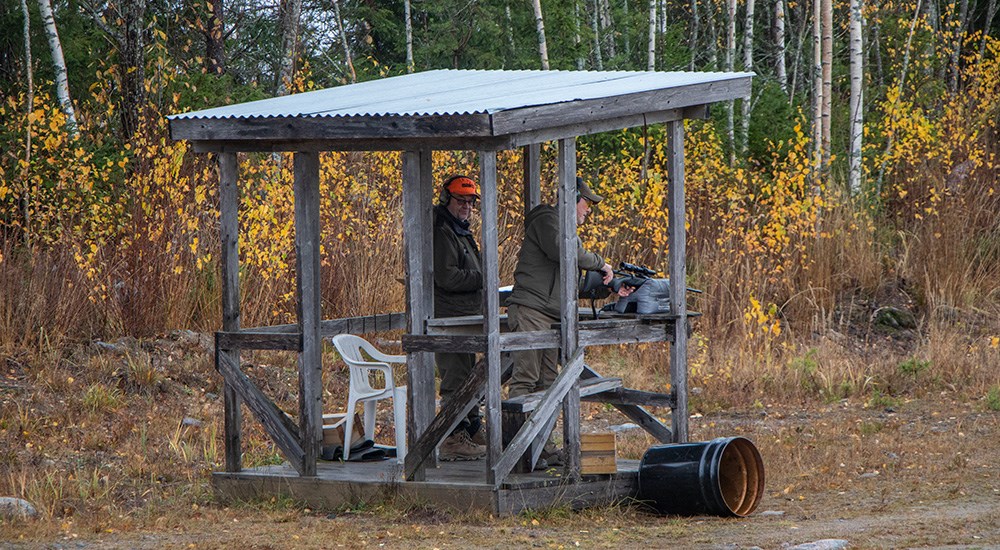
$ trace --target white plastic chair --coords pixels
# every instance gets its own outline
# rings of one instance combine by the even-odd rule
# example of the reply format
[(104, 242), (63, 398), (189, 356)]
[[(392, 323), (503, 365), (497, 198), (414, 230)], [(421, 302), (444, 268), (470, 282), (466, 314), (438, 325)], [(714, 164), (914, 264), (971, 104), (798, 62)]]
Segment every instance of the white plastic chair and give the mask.
[[(387, 355), (381, 352), (364, 339), (350, 334), (335, 335), (331, 340), (338, 352), (350, 369), (350, 379), (345, 434), (352, 433), (355, 407), (357, 403), (364, 403), (364, 432), (367, 439), (374, 439), (376, 401), (391, 398), (393, 403), (397, 461), (403, 463), (406, 452), (406, 386), (395, 386), (393, 378), (393, 372), (388, 363), (405, 364), (406, 355)], [(373, 388), (369, 378), (372, 372), (380, 372), (384, 375), (385, 384), (383, 388)], [(350, 457), (350, 444), (346, 443), (344, 447), (343, 457), (345, 461)], [(374, 360), (370, 362), (362, 355), (362, 351)]]

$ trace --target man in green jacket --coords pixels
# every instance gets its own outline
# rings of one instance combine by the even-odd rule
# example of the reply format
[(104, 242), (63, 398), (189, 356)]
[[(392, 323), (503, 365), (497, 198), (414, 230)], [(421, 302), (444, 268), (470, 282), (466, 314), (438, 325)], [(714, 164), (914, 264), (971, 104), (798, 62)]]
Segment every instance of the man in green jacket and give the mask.
[[(547, 330), (560, 321), (562, 301), (560, 283), (558, 213), (556, 207), (540, 204), (529, 212), (525, 220), (525, 235), (514, 276), (514, 285), (508, 301), (508, 322), (512, 330), (521, 331)], [(520, 351), (514, 354), (514, 364), (509, 386), (509, 396), (514, 397), (546, 389), (551, 386), (558, 374), (558, 349)], [(612, 267), (598, 254), (586, 251), (577, 237), (577, 261), (579, 269), (602, 272), (604, 285), (610, 283), (613, 276)], [(583, 224), (591, 206), (603, 200), (581, 178), (577, 178), (577, 193), (576, 214), (578, 226)]]
[[(449, 317), (482, 314), (482, 262), (480, 252), (469, 227), (469, 221), (474, 205), (479, 198), (478, 187), (472, 179), (465, 176), (453, 176), (443, 184), (438, 205), (434, 208), (433, 239), (434, 263), (434, 305), (436, 317)], [(444, 461), (459, 460), (478, 460), (486, 455), (485, 445), (472, 441), (474, 437), (482, 441), (480, 409), (477, 405), (439, 447), (439, 458)], [(468, 377), (474, 367), (476, 358), (474, 353), (436, 353), (435, 358), (441, 380), (440, 389), (442, 404), (447, 403)]]
[[(525, 235), (514, 276), (515, 281), (508, 302), (508, 325), (514, 331), (530, 331), (549, 330), (551, 325), (560, 321), (562, 301), (560, 279), (558, 213), (556, 207), (540, 204), (529, 212), (525, 220)], [(509, 397), (515, 397), (547, 389), (553, 384), (558, 374), (558, 349), (515, 351), (513, 369), (509, 384)], [(602, 272), (602, 283), (609, 284), (613, 277), (612, 267), (598, 254), (586, 251), (577, 237), (577, 261), (579, 269)], [(603, 200), (581, 178), (577, 178), (576, 222), (578, 226), (583, 224), (593, 205)], [(550, 442), (545, 447), (535, 468), (543, 469), (562, 464), (562, 453)], [(628, 295), (632, 290), (623, 286), (620, 295)]]

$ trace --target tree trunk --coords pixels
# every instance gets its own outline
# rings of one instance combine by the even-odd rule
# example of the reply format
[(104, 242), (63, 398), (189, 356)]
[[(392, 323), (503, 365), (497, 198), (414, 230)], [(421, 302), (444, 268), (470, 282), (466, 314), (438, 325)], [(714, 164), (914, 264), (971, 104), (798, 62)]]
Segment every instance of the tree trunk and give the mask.
[(849, 28), (850, 32), (850, 111), (851, 115), (850, 136), (851, 140), (850, 151), (849, 187), (852, 194), (856, 196), (861, 192), (861, 160), (863, 133), (863, 74), (862, 11), (862, 0), (851, 0)]
[[(747, 72), (753, 72), (753, 43), (755, 0), (746, 0), (744, 39), (744, 70)], [(741, 99), (741, 121), (740, 144), (739, 148), (741, 155), (745, 155), (748, 148), (748, 137), (751, 108), (751, 95)]]
[(997, 5), (996, 0), (989, 0), (988, 6), (986, 12), (986, 16), (983, 28), (983, 33), (980, 44), (979, 53), (979, 62), (981, 63), (984, 58), (987, 43), (995, 16), (997, 12)]
[(545, 35), (543, 14), (541, 8), (541, 0), (532, 0), (532, 4), (535, 18), (539, 52), (542, 70), (549, 70), (549, 59), (547, 49), (547, 44)]
[(655, 71), (656, 36), (657, 10), (657, 0), (649, 0), (649, 28), (647, 50), (648, 54), (647, 59), (647, 71)]
[(609, 60), (613, 59), (617, 54), (617, 48), (615, 39), (614, 22), (611, 12), (608, 0), (597, 0), (600, 7), (601, 23), (600, 27), (604, 34), (604, 40), (607, 44), (607, 55)]
[[(333, 0), (336, 21), (341, 40), (341, 43), (345, 58), (345, 63), (347, 67), (351, 83), (356, 83), (357, 79), (355, 70), (353, 63), (352, 54), (347, 39), (339, 7), (339, 0)], [(411, 55), (409, 51), (407, 55)]]
[[(406, 65), (408, 73), (414, 73), (413, 45), (412, 18), (411, 15), (411, 0), (404, 0), (405, 35), (406, 45)], [(338, 26), (340, 26), (339, 17), (338, 18)], [(509, 6), (508, 8), (508, 20), (509, 18)]]
[[(734, 63), (736, 43), (736, 0), (728, 0), (727, 5), (727, 42), (725, 62), (725, 70), (731, 73), (734, 69)], [(730, 153), (730, 165), (735, 164), (735, 147), (734, 110), (735, 104), (734, 100), (727, 100), (727, 136)]]
[(205, 68), (209, 73), (221, 75), (225, 73), (226, 58), (225, 45), (225, 28), (224, 21), (223, 0), (208, 0), (209, 10), (207, 16), (208, 23), (203, 30), (206, 45)]
[(698, 42), (700, 26), (700, 16), (698, 8), (699, 0), (690, 0), (691, 17), (692, 17), (690, 42), (691, 58), (689, 70), (694, 71), (696, 67), (696, 63), (698, 48)]
[[(302, 0), (281, 0), (280, 9), (281, 51), (279, 78), (277, 85), (277, 95), (286, 95), (290, 92), (295, 74), (295, 67), (298, 54), (299, 34)], [(339, 12), (338, 0), (333, 0), (334, 7)]]
[(715, 3), (710, 3), (711, 10), (709, 14), (708, 28), (709, 36), (709, 57), (708, 64), (710, 70), (719, 70), (719, 54), (718, 50), (719, 40), (716, 24), (716, 20)]
[(25, 52), (26, 101), (25, 128), (26, 135), (25, 144), (24, 166), (21, 179), (24, 184), (23, 194), (20, 199), (24, 225), (23, 233), (26, 245), (30, 248), (31, 244), (31, 218), (30, 167), (32, 147), (32, 130), (30, 121), (30, 116), (33, 111), (34, 88), (33, 79), (33, 67), (30, 33), (30, 14), (26, 0), (20, 0), (21, 7), (24, 19), (23, 26), (23, 37)]
[[(506, 30), (510, 59), (516, 59), (516, 46), (514, 38), (514, 32), (512, 15), (509, 3), (505, 4)], [(582, 62), (578, 56), (578, 69), (582, 71)], [(579, 43), (579, 29), (577, 29), (576, 43)]]
[(38, 0), (39, 9), (43, 25), (47, 36), (53, 64), (57, 97), (62, 110), (66, 117), (66, 126), (69, 133), (74, 137), (78, 135), (77, 124), (75, 113), (68, 86), (68, 73), (51, 5), (49, 0)]
[(800, 73), (805, 72), (802, 53), (804, 48), (804, 44), (807, 34), (807, 25), (809, 19), (805, 4), (800, 3), (797, 5), (799, 14), (798, 20), (799, 26), (797, 35), (796, 48), (792, 61), (792, 79), (788, 90), (789, 104), (792, 104), (795, 96), (798, 90), (799, 78)]
[(832, 0), (822, 0), (821, 6), (823, 11), (822, 16), (822, 76), (823, 80), (822, 113), (823, 120), (822, 129), (822, 146), (823, 152), (822, 169), (828, 170), (830, 161), (831, 149), (832, 75), (833, 45), (833, 14)]
[(579, 8), (579, 4), (575, 1), (573, 5), (574, 13), (574, 46), (576, 53), (576, 64), (577, 70), (584, 70), (585, 66), (585, 62), (581, 45), (582, 40), (581, 35), (581, 27)]
[(592, 30), (594, 37), (594, 49), (595, 61), (597, 70), (603, 70), (603, 63), (600, 38), (599, 20), (599, 11), (598, 0), (594, 0), (593, 5), (592, 20)]
[(130, 139), (138, 132), (141, 113), (144, 108), (146, 99), (145, 89), (144, 30), (144, 20), (146, 9), (146, 0), (125, 0), (119, 4), (124, 27), (122, 39), (119, 43), (119, 68), (122, 91), (122, 103), (121, 114), (123, 135), (126, 140)]
[(775, 74), (782, 91), (788, 92), (788, 79), (786, 69), (785, 20), (784, 0), (775, 0), (774, 27), (774, 41), (776, 45), (776, 51)]
[(961, 0), (957, 23), (951, 25), (951, 30), (954, 34), (949, 59), (949, 69), (948, 88), (953, 94), (958, 90), (961, 59), (961, 54), (963, 39), (965, 34), (965, 30), (968, 26), (969, 0)]
[(823, 150), (823, 89), (822, 52), (821, 25), (822, 13), (821, 4), (823, 0), (813, 0), (813, 106), (813, 114), (814, 166), (814, 193), (818, 194), (819, 184), (819, 176), (822, 170)]
[[(920, 18), (922, 0), (918, 0), (911, 23), (905, 47), (903, 60), (898, 81), (899, 93), (903, 94), (912, 48), (912, 43), (917, 24)], [(875, 193), (880, 195), (885, 171), (887, 166), (889, 156), (894, 145), (893, 134), (890, 133), (886, 141), (886, 146), (883, 155), (883, 161), (879, 168), (879, 174), (876, 183)], [(891, 125), (896, 121), (890, 121)]]

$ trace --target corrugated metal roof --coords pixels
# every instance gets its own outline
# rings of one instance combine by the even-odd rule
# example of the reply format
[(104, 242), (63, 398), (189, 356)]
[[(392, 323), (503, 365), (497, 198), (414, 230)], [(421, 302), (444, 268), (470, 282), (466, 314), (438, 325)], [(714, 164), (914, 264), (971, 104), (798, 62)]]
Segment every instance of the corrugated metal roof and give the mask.
[(168, 116), (171, 120), (200, 119), (252, 119), (272, 117), (339, 117), (489, 114), (528, 107), (619, 96), (636, 93), (748, 78), (754, 73), (596, 71), (529, 71), (435, 70), (246, 103)]

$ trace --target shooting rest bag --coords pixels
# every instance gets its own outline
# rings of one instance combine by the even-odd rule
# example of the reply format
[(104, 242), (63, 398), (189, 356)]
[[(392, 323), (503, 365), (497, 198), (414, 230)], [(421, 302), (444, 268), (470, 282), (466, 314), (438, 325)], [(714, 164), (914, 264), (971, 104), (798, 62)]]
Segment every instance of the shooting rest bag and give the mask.
[(669, 313), (671, 306), (669, 295), (670, 289), (670, 280), (665, 279), (649, 279), (640, 287), (627, 297), (618, 299), (614, 306), (614, 310), (619, 313), (655, 314), (662, 313)]

